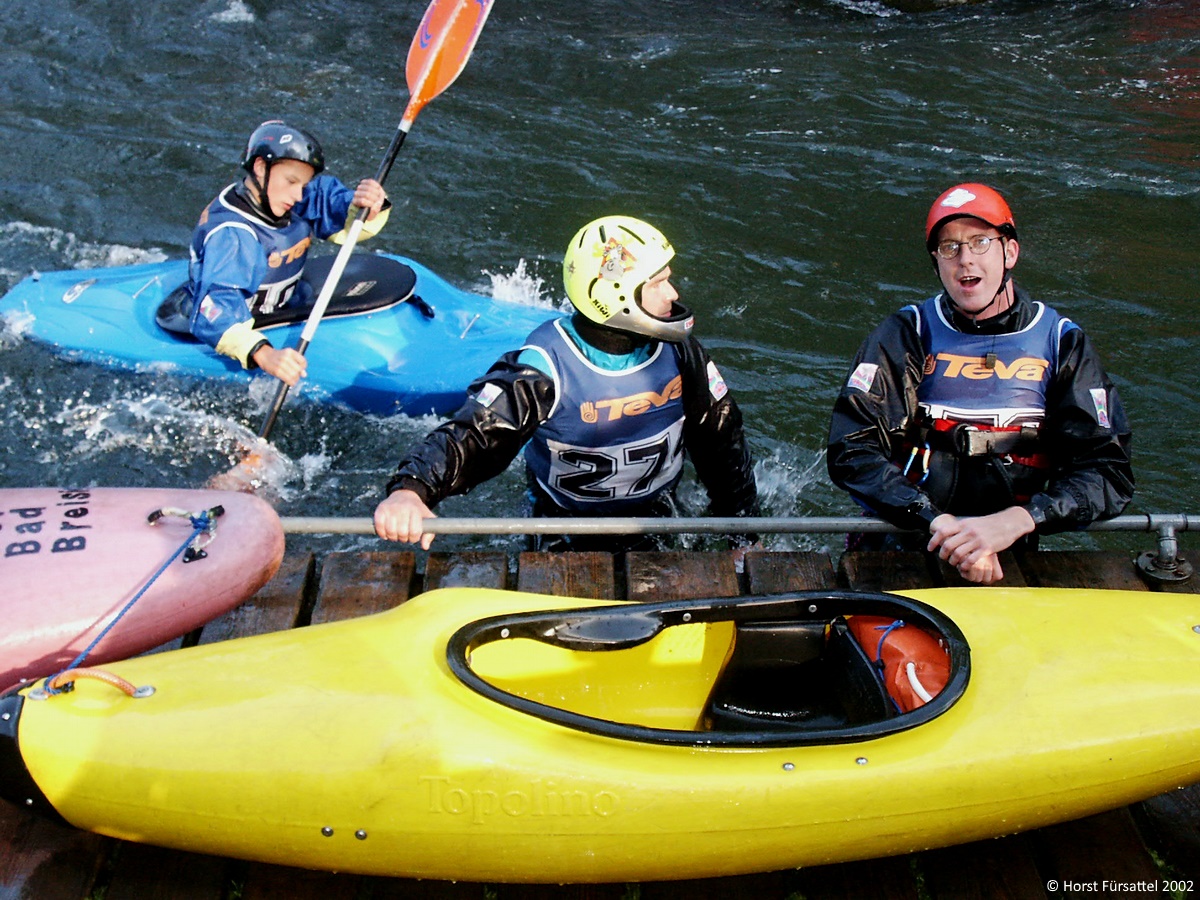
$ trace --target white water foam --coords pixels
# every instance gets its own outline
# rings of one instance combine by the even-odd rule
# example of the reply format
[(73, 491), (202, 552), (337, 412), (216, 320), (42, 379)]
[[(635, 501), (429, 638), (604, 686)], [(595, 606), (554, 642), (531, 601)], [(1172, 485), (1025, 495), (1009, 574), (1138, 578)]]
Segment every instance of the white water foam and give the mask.
[(511, 273), (493, 272), (485, 269), (482, 273), (489, 279), (491, 287), (491, 296), (499, 300), (539, 308), (566, 310), (569, 305), (565, 298), (557, 299), (555, 291), (547, 286), (543, 278), (529, 271), (527, 261), (521, 257), (516, 267)]
[(81, 240), (73, 233), (50, 227), (18, 221), (0, 224), (0, 285), (11, 285), (34, 272), (50, 269), (86, 269), (163, 262), (169, 257), (158, 247), (142, 248), (118, 244), (97, 243)]
[(253, 11), (241, 0), (233, 0), (227, 8), (210, 16), (211, 21), (223, 23), (251, 23), (257, 21)]

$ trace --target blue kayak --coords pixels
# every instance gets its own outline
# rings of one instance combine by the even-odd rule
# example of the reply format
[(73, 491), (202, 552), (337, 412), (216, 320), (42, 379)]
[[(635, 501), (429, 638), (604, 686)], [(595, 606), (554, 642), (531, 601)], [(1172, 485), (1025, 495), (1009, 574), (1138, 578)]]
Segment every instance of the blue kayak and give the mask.
[[(307, 353), (308, 373), (298, 391), (304, 398), (377, 414), (446, 415), (462, 404), (468, 383), (485, 372), (502, 353), (521, 347), (526, 336), (543, 321), (561, 314), (554, 310), (493, 299), (456, 288), (416, 261), (388, 254), (354, 254)], [(250, 372), (186, 334), (185, 318), (170, 306), (187, 277), (186, 260), (123, 267), (36, 273), (24, 279), (0, 300), (0, 314), (21, 331), (70, 358), (112, 367), (247, 382), (254, 377), (269, 377), (256, 370)], [(276, 347), (296, 346), (308, 309), (288, 307), (257, 323)], [(318, 292), (332, 258), (312, 259), (305, 273)]]

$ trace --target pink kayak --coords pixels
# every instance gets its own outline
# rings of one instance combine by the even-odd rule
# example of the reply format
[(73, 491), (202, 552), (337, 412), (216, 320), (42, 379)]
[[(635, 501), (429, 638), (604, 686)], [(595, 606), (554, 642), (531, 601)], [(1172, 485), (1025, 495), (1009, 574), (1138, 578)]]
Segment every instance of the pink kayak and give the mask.
[(251, 597), (275, 574), (283, 558), (284, 538), (281, 524), (271, 505), (248, 493), (204, 490), (121, 488), (65, 489), (61, 488), (0, 489), (0, 689), (59, 672), (87, 648), (86, 666), (136, 655), (191, 631)]

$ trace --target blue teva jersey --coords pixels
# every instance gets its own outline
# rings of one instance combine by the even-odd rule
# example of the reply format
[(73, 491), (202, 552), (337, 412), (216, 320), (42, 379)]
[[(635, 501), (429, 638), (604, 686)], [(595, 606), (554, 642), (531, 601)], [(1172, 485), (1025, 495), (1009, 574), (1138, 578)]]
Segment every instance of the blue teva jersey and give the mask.
[(343, 229), (354, 194), (333, 176), (321, 175), (308, 182), (301, 201), (292, 209), (288, 222), (274, 226), (240, 206), (233, 195), (237, 185), (228, 186), (206, 207), (193, 234), (190, 250), (189, 289), (193, 298), (192, 329), (194, 336), (215, 347), (227, 329), (260, 313), (269, 313), (291, 301), (305, 303), (307, 295), (292, 296), (298, 290), (311, 291), (300, 279), (313, 238), (325, 239)]
[(683, 460), (682, 434), (685, 417), (682, 400), (682, 375), (672, 346), (660, 342), (649, 359), (631, 368), (615, 371), (602, 369), (589, 362), (556, 320), (541, 324), (529, 337), (523, 350), (536, 350), (544, 356), (556, 385), (556, 401), (547, 420), (539, 427), (525, 449), (526, 464), (540, 485), (562, 508), (583, 511), (619, 511), (623, 507), (643, 504), (676, 484), (682, 474)]
[(276, 227), (231, 205), (228, 199), (233, 189), (231, 185), (214, 199), (206, 209), (193, 236), (191, 251), (192, 283), (204, 287), (203, 265), (210, 242), (226, 229), (238, 229), (253, 239), (262, 252), (250, 252), (243, 256), (222, 257), (223, 269), (213, 274), (220, 284), (257, 285), (250, 313), (271, 312), (285, 302), (303, 270), (307, 252), (312, 243), (312, 226), (300, 217), (294, 216), (282, 227)]
[(1038, 423), (1045, 415), (1046, 389), (1057, 366), (1059, 343), (1063, 333), (1078, 326), (1038, 301), (1034, 303), (1037, 312), (1028, 326), (1019, 332), (993, 335), (964, 333), (955, 329), (944, 317), (938, 295), (917, 306), (911, 306), (926, 354), (923, 378), (918, 387), (918, 402), (931, 418), (999, 427)]

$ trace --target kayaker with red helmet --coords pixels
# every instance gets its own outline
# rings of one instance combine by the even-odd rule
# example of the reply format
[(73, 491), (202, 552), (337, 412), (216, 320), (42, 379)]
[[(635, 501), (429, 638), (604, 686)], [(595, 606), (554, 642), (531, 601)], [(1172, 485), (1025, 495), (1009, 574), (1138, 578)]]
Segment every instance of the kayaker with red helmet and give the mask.
[[(674, 514), (674, 490), (683, 473), (685, 451), (708, 494), (714, 516), (750, 516), (757, 504), (757, 488), (739, 409), (714, 363), (692, 333), (694, 319), (670, 281), (674, 248), (657, 228), (629, 216), (607, 216), (585, 225), (573, 238), (564, 257), (564, 284), (575, 314), (548, 322), (531, 332), (523, 347), (506, 354), (468, 389), (468, 401), (455, 415), (407, 453), (387, 486), (388, 496), (376, 507), (375, 530), (381, 538), (430, 546), (433, 537), (421, 524), (438, 502), (500, 474), (524, 449), (533, 516), (661, 516)], [(646, 535), (607, 536), (596, 539), (566, 535), (544, 538), (535, 549), (599, 549), (615, 551), (656, 547), (657, 538)], [(730, 538), (737, 548), (750, 544), (753, 537)]]
[(292, 348), (276, 349), (254, 326), (253, 317), (308, 298), (298, 294), (312, 289), (301, 277), (313, 236), (337, 242), (356, 206), (368, 210), (363, 238), (378, 232), (388, 220), (387, 196), (380, 183), (364, 178), (353, 192), (325, 170), (324, 156), (318, 141), (306, 131), (278, 120), (264, 122), (250, 135), (242, 160), (245, 178), (226, 187), (203, 211), (191, 241), (188, 290), (191, 334), (220, 353), (238, 360), (246, 368), (258, 367), (293, 386), (305, 372), (305, 357)]
[(925, 226), (926, 247), (944, 290), (918, 305), (908, 305), (884, 321), (862, 344), (833, 407), (827, 460), (830, 477), (868, 510), (897, 526), (931, 535), (856, 535), (857, 545), (936, 551), (968, 580), (989, 584), (1003, 578), (998, 552), (1036, 546), (1036, 536), (1077, 528), (1119, 514), (1133, 497), (1134, 481), (1130, 460), (1131, 432), (1118, 394), (1083, 329), (1048, 306), (1032, 299), (1011, 279), (1020, 251), (1015, 220), (1005, 199), (990, 186), (966, 182), (943, 192), (931, 206)]

